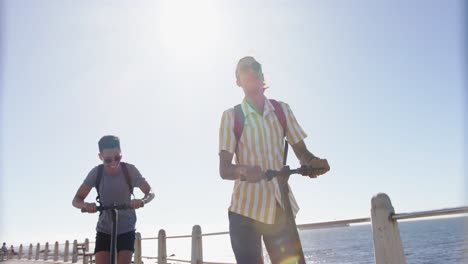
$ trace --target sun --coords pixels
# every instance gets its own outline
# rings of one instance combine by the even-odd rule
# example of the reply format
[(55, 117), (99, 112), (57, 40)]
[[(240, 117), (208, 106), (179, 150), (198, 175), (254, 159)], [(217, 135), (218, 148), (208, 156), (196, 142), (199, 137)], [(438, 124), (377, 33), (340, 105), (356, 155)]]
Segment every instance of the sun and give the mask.
[(219, 11), (219, 6), (216, 5), (216, 2), (206, 1), (191, 1), (170, 0), (161, 2), (158, 19), (158, 34), (163, 46), (175, 56), (184, 57), (189, 57), (198, 56), (207, 53), (217, 48), (217, 43), (222, 37), (222, 16)]

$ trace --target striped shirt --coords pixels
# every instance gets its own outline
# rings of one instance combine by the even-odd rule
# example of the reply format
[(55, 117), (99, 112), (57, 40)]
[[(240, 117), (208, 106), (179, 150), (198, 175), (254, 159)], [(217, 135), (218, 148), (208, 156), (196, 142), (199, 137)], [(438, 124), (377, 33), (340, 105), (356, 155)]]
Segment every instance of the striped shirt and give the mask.
[[(256, 112), (245, 99), (240, 103), (245, 116), (245, 121), (237, 152), (239, 165), (257, 165), (261, 167), (262, 171), (271, 170), (280, 170), (283, 165), (284, 144), (283, 129), (275, 113), (275, 109), (268, 99), (265, 103), (263, 116)], [(249, 183), (245, 181), (235, 180), (229, 211), (231, 211), (267, 224), (274, 224), (277, 203), (282, 206), (280, 189), (276, 178), (270, 181), (262, 180), (257, 183)], [(234, 131), (234, 119), (235, 113), (233, 107), (223, 112), (221, 121), (219, 143), (219, 153), (223, 150), (235, 155), (236, 139)], [(296, 120), (288, 104), (279, 102), (283, 109), (287, 122), (287, 126), (286, 137), (289, 143), (293, 145), (301, 141), (307, 136)], [(296, 215), (299, 209), (296, 200), (290, 190), (289, 196), (293, 213)]]

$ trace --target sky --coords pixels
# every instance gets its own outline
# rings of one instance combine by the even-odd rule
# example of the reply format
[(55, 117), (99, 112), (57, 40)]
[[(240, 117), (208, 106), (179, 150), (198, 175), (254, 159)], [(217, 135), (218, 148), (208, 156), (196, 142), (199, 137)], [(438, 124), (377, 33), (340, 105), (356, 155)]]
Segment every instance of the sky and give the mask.
[[(218, 170), (218, 136), (222, 112), (243, 100), (243, 91), (236, 86), (234, 71), (237, 62), (242, 56), (253, 55), (261, 63), (269, 86), (265, 96), (288, 103), (308, 136), (305, 142), (312, 153), (329, 161), (332, 171), (314, 180), (298, 176), (291, 178), (290, 184), (301, 209), (295, 221), (299, 224), (370, 216), (370, 202), (373, 195), (382, 191), (389, 195), (396, 212), (411, 212), (462, 206), (466, 204), (466, 115), (467, 111), (466, 76), (466, 11), (461, 0), (435, 1), (337, 1), (213, 1), (209, 0), (189, 1), (170, 0), (164, 1), (50, 1), (2, 0), (1, 5), (0, 77), (0, 239), (12, 244), (93, 238), (97, 215), (83, 214), (71, 205), (72, 198), (89, 171), (99, 163), (97, 142), (102, 135), (113, 134), (120, 137), (124, 161), (135, 164), (157, 194), (155, 200), (137, 212), (137, 227), (144, 237), (154, 237), (162, 227), (168, 235), (190, 234), (193, 225), (199, 224), (204, 232), (228, 231), (227, 213), (233, 182), (221, 180)], [(291, 151), (288, 162), (292, 168), (299, 165)], [(96, 193), (92, 191), (86, 200), (93, 203)]]

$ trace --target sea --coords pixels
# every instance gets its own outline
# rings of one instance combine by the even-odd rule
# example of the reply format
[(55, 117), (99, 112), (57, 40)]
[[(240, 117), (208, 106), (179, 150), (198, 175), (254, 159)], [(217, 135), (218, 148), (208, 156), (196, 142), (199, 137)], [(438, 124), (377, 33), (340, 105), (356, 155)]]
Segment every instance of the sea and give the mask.
[[(468, 256), (465, 242), (466, 236), (466, 218), (461, 217), (453, 218), (434, 219), (411, 221), (399, 221), (399, 227), (407, 263), (422, 264), (449, 264), (468, 263)], [(370, 224), (353, 226), (301, 231), (300, 235), (307, 263), (334, 263), (338, 264), (357, 263), (362, 264), (375, 263), (373, 248), (372, 228)]]
[[(408, 264), (451, 264), (468, 263), (467, 237), (468, 217), (460, 217), (398, 221), (405, 255)], [(358, 224), (349, 226), (306, 230), (300, 231), (300, 235), (306, 262), (310, 264), (348, 264), (355, 263), (362, 264), (375, 263), (373, 245), (372, 228), (370, 224)], [(235, 258), (230, 245), (229, 235), (203, 236), (203, 261), (210, 263), (235, 263)], [(189, 261), (191, 253), (191, 238), (176, 238), (166, 240), (168, 264), (185, 263), (177, 260)], [(142, 252), (144, 264), (156, 264), (158, 241), (152, 238), (142, 240)], [(270, 263), (265, 250), (264, 255), (266, 264)], [(26, 257), (27, 246), (25, 247), (22, 257)], [(91, 242), (90, 249), (94, 249), (94, 243)], [(62, 244), (60, 250), (64, 250)]]
[[(451, 264), (468, 263), (468, 254), (466, 240), (467, 236), (466, 229), (468, 221), (466, 217), (445, 218), (399, 221), (399, 227), (406, 258), (408, 264)], [(375, 263), (373, 245), (372, 228), (370, 224), (361, 224), (344, 227), (325, 228), (300, 231), (300, 235), (306, 262), (312, 264), (347, 264), (356, 263), (360, 264)], [(229, 236), (203, 237), (203, 254), (205, 262), (222, 263), (235, 263), (235, 259), (229, 244)], [(179, 259), (190, 259), (189, 253), (180, 255), (180, 245), (176, 248), (169, 246), (173, 243), (168, 239), (168, 254), (175, 253), (172, 258)], [(265, 251), (265, 263), (270, 263)], [(189, 241), (184, 248), (190, 249)], [(181, 263), (174, 261), (169, 261), (169, 263)]]

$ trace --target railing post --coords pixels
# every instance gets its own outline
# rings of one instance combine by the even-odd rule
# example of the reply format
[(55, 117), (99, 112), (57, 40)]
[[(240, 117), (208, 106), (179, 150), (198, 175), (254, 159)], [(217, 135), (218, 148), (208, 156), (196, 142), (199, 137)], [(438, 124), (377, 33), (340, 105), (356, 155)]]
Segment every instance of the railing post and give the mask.
[(40, 243), (37, 243), (36, 250), (35, 260), (39, 260), (40, 248)]
[(142, 264), (142, 256), (141, 239), (141, 233), (137, 232), (135, 234), (134, 250), (135, 248), (134, 255), (134, 264)]
[(84, 244), (83, 260), (83, 264), (88, 264), (89, 262), (89, 256), (86, 255), (86, 254), (89, 250), (89, 240), (90, 239), (86, 238)]
[(32, 243), (30, 243), (28, 252), (28, 256), (27, 259), (30, 260), (31, 260), (32, 256), (32, 253), (33, 247)]
[(84, 243), (85, 245), (85, 252), (88, 252), (89, 250), (89, 240), (90, 239), (86, 238)]
[(55, 242), (54, 251), (54, 261), (58, 261), (59, 251), (59, 246), (57, 241)]
[(21, 260), (22, 256), (23, 247), (22, 244), (20, 244), (18, 252), (18, 259)]
[(167, 264), (167, 259), (166, 240), (166, 234), (164, 229), (160, 229), (158, 235), (158, 259), (157, 263), (160, 264)]
[(73, 243), (72, 254), (72, 263), (76, 263), (77, 261), (77, 240), (75, 239)]
[(398, 225), (397, 221), (392, 219), (391, 217), (394, 213), (394, 209), (388, 196), (384, 193), (378, 193), (371, 199), (371, 216), (373, 236), (374, 245), (375, 263), (378, 264), (391, 264), (395, 263), (402, 264), (406, 264), (406, 261), (404, 253)]
[(192, 231), (192, 239), (191, 260), (191, 264), (199, 264), (203, 263), (203, 255), (202, 240), (202, 236), (201, 227), (198, 225), (194, 225)]
[(48, 259), (49, 245), (49, 244), (47, 241), (45, 245), (44, 256), (44, 260), (47, 261)]
[(68, 262), (69, 254), (69, 242), (67, 239), (65, 243), (64, 254), (64, 262)]

